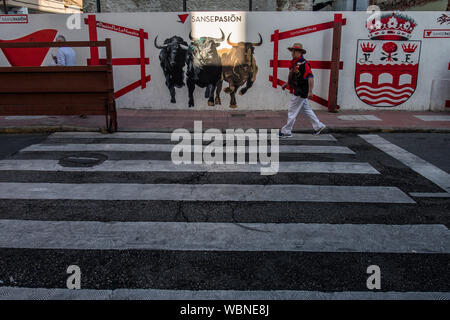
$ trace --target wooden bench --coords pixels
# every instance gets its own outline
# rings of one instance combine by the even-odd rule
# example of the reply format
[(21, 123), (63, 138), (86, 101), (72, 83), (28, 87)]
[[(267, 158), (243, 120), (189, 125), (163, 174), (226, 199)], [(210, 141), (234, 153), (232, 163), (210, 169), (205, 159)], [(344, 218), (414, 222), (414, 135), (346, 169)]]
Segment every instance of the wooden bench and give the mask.
[(37, 115), (106, 115), (106, 127), (109, 132), (117, 131), (117, 115), (115, 106), (112, 62), (111, 39), (104, 41), (82, 42), (42, 42), (0, 43), (0, 48), (25, 48), (48, 47), (106, 47), (106, 65), (90, 66), (77, 66), (69, 67), (63, 66), (29, 67), (0, 67), (0, 116)]

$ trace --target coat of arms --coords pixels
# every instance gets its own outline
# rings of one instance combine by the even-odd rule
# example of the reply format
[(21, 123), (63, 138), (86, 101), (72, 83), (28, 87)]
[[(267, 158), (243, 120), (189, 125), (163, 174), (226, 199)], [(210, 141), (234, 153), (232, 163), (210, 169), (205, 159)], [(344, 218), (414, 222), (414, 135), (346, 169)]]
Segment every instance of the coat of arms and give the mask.
[(406, 15), (393, 13), (383, 15), (373, 24), (369, 22), (366, 26), (369, 30), (369, 40), (358, 40), (355, 79), (355, 89), (358, 97), (365, 103), (375, 107), (394, 107), (407, 101), (413, 94), (416, 88), (421, 45), (421, 41), (415, 41), (409, 40), (412, 32), (417, 25), (415, 21)]

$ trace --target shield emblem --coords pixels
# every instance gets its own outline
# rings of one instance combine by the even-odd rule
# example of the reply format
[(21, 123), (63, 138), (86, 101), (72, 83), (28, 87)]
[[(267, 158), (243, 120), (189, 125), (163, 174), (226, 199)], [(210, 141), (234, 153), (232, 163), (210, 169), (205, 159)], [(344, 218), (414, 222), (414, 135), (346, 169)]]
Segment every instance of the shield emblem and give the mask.
[(418, 69), (420, 57), (421, 41), (387, 40), (358, 40), (355, 79), (355, 91), (360, 100), (367, 104), (376, 107), (393, 107), (401, 104), (407, 101), (414, 93), (416, 88), (418, 76)]

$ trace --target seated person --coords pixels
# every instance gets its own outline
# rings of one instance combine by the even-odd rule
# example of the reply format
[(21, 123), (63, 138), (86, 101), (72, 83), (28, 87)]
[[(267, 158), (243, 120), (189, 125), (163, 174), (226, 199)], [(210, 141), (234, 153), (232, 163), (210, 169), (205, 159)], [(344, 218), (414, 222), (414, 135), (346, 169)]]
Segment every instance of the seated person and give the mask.
[[(56, 65), (61, 66), (75, 66), (76, 64), (76, 56), (75, 52), (72, 48), (68, 47), (59, 47), (56, 53), (56, 58), (54, 55), (53, 58), (55, 61)], [(56, 38), (56, 42), (65, 42), (66, 40), (64, 36), (60, 35)]]

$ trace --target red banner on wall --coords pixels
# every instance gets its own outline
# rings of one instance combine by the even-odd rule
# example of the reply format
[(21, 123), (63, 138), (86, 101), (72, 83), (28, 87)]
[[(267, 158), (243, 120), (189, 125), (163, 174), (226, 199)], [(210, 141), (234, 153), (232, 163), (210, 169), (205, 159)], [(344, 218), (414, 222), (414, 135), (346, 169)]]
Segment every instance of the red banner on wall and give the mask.
[[(279, 40), (287, 39), (289, 38), (303, 35), (320, 31), (328, 29), (333, 28), (333, 21), (329, 22), (306, 27), (296, 29), (279, 33)], [(346, 25), (346, 19), (342, 19), (342, 25)], [(274, 41), (274, 37), (272, 34), (271, 39), (271, 41)]]
[[(140, 35), (139, 30), (137, 30), (125, 27), (112, 24), (100, 21), (96, 21), (96, 25), (99, 29), (100, 28), (121, 33), (126, 34), (131, 36), (140, 37)], [(144, 39), (148, 39), (148, 33), (144, 33)], [(85, 19), (85, 23), (88, 23), (88, 19)]]
[(28, 15), (24, 14), (19, 14), (17, 15), (0, 15), (0, 24), (17, 24), (28, 23)]

